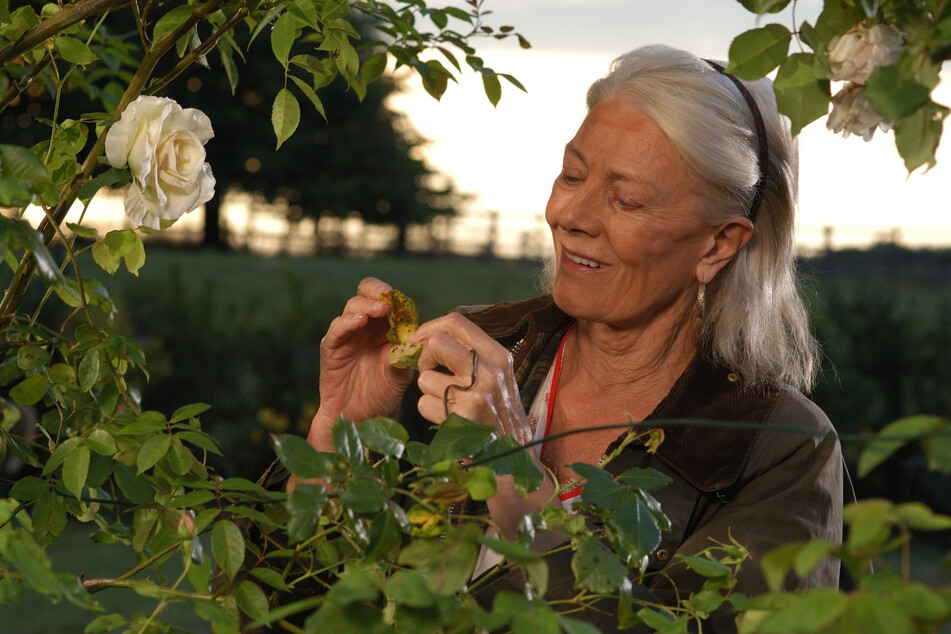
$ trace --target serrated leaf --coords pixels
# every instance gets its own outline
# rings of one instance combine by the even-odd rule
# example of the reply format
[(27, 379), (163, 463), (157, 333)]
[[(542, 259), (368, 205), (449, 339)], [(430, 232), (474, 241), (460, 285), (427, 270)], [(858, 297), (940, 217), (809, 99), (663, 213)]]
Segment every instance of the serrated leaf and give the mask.
[(226, 573), (232, 581), (244, 562), (245, 544), (240, 528), (232, 522), (227, 520), (217, 522), (212, 530), (211, 540), (212, 544), (212, 551), (216, 562)]
[(496, 493), (498, 486), (497, 479), (494, 471), (488, 467), (484, 466), (475, 466), (469, 473), (465, 481), (465, 486), (471, 498), (478, 501), (488, 500)]
[(571, 566), (578, 587), (597, 593), (605, 592), (610, 593), (616, 592), (622, 583), (626, 579), (627, 571), (615, 553), (598, 540), (594, 538), (588, 538), (582, 542), (572, 558)]
[[(67, 522), (65, 499), (60, 495), (49, 490), (38, 498), (34, 504), (31, 516), (34, 534), (41, 545), (47, 546), (63, 533)], [(10, 556), (9, 548), (5, 555)]]
[(32, 370), (46, 366), (50, 361), (50, 353), (46, 348), (37, 345), (29, 344), (20, 348), (17, 352), (16, 359), (18, 367), (23, 370)]
[(387, 56), (383, 53), (374, 53), (364, 60), (360, 69), (360, 76), (367, 85), (380, 77), (386, 69), (387, 61)]
[(5, 144), (0, 144), (0, 178), (21, 180), (31, 184), (36, 184), (49, 182), (50, 178), (49, 172), (41, 160), (27, 149), (20, 146)]
[(291, 136), (299, 125), (300, 117), (300, 108), (299, 103), (292, 93), (286, 89), (281, 89), (276, 96), (273, 104), (271, 121), (273, 129), (277, 138), (276, 150)]
[(895, 140), (898, 151), (904, 162), (909, 173), (924, 165), (929, 169), (937, 163), (935, 154), (943, 132), (943, 122), (951, 110), (933, 102), (931, 102), (911, 115), (895, 121)]
[(865, 88), (865, 96), (874, 107), (877, 112), (887, 121), (894, 121), (910, 115), (929, 102), (930, 98), (930, 90), (910, 77), (901, 73), (899, 65), (877, 67), (871, 75)]
[(28, 377), (12, 388), (9, 393), (11, 398), (19, 405), (26, 407), (32, 406), (38, 403), (45, 396), (49, 383), (47, 376), (41, 372)]
[(46, 493), (50, 491), (50, 483), (34, 476), (26, 476), (17, 480), (11, 488), (9, 492), (9, 496), (19, 501), (32, 501), (36, 500)]
[(746, 9), (758, 15), (769, 13), (776, 13), (781, 11), (789, 4), (790, 0), (738, 0)]
[(167, 454), (171, 446), (172, 437), (164, 433), (161, 433), (150, 437), (145, 441), (139, 451), (137, 462), (138, 473), (141, 474), (153, 466)]
[(152, 36), (153, 41), (157, 42), (165, 35), (173, 31), (184, 24), (190, 18), (194, 12), (194, 7), (187, 4), (176, 7), (164, 15), (156, 22)]
[(70, 36), (63, 35), (54, 39), (54, 46), (58, 54), (65, 60), (71, 63), (84, 66), (95, 62), (98, 58), (89, 48), (85, 43), (78, 39)]
[(289, 55), (295, 40), (296, 26), (296, 20), (290, 13), (286, 12), (279, 17), (272, 28), (271, 35), (271, 43), (272, 51), (276, 59), (280, 63), (286, 68)]
[(265, 594), (258, 585), (249, 580), (244, 580), (239, 583), (235, 590), (235, 598), (238, 606), (242, 611), (258, 621), (267, 622), (268, 614), (268, 602)]
[(94, 261), (99, 265), (102, 270), (110, 274), (114, 274), (119, 268), (121, 261), (120, 257), (116, 256), (106, 245), (104, 242), (97, 242), (91, 249)]
[(95, 385), (98, 379), (100, 370), (100, 355), (98, 350), (94, 348), (86, 353), (80, 363), (78, 375), (80, 387), (82, 391), (87, 392), (91, 390)]
[(85, 445), (81, 445), (68, 454), (65, 459), (63, 465), (63, 481), (67, 489), (78, 499), (82, 497), (82, 493), (85, 486), (89, 470), (90, 460), (90, 451), (89, 447)]
[(381, 454), (400, 458), (405, 450), (405, 444), (409, 439), (409, 435), (403, 426), (393, 420), (386, 418), (375, 418), (362, 421), (356, 426), (360, 439), (366, 447)]
[(121, 462), (115, 461), (113, 468), (113, 476), (119, 488), (126, 497), (135, 504), (148, 504), (153, 501), (155, 490), (153, 486), (144, 478), (133, 473), (131, 469)]
[(729, 48), (729, 63), (725, 71), (741, 79), (752, 80), (758, 79), (766, 75), (783, 62), (787, 57), (791, 34), (785, 26), (776, 23), (749, 30), (734, 38)]
[(827, 114), (831, 97), (829, 80), (816, 78), (813, 71), (813, 53), (798, 53), (792, 55), (781, 64), (774, 81), (774, 89), (779, 111), (790, 118), (791, 126), (791, 133), (795, 136), (809, 123)]
[(118, 450), (114, 438), (108, 432), (103, 429), (93, 429), (85, 439), (86, 443), (92, 451), (105, 456), (112, 456)]
[(291, 78), (312, 104), (317, 112), (323, 117), (326, 122), (327, 119), (323, 104), (317, 94), (311, 86), (301, 78), (292, 75)]
[(133, 241), (130, 248), (123, 258), (127, 269), (133, 276), (138, 276), (138, 272), (144, 264), (146, 259), (144, 245), (141, 239), (137, 234), (133, 233)]
[(298, 436), (287, 434), (289, 435), (272, 436), (275, 450), (282, 463), (296, 476), (303, 479), (317, 479), (330, 477), (333, 473), (334, 467), (334, 462), (331, 456), (318, 452), (304, 439)]
[(271, 568), (261, 567), (256, 567), (250, 570), (250, 575), (270, 586), (279, 590), (288, 590), (289, 588), (286, 583), (283, 575), (278, 571)]
[(192, 403), (178, 408), (169, 419), (169, 424), (174, 424), (189, 419), (207, 411), (212, 407), (208, 404), (204, 403)]
[(291, 493), (288, 499), (287, 508), (289, 516), (287, 524), (288, 537), (293, 544), (309, 538), (313, 535), (317, 522), (322, 515), (323, 507), (329, 497), (323, 487), (307, 484), (298, 484)]

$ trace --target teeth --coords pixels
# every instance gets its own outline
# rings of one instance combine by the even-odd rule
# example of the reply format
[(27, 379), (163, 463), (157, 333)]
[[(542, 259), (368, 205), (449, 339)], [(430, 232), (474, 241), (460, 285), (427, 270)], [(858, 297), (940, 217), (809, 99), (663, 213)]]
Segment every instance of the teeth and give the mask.
[(571, 261), (591, 268), (600, 268), (601, 264), (597, 262), (589, 260), (585, 258), (566, 253), (566, 257)]

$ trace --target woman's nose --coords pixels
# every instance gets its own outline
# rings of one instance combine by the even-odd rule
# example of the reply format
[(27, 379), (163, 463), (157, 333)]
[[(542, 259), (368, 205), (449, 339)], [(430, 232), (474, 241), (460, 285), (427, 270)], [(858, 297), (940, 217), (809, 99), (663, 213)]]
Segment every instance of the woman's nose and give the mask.
[(546, 220), (553, 230), (559, 228), (566, 231), (586, 233), (592, 235), (599, 233), (601, 225), (600, 205), (603, 201), (603, 197), (599, 195), (596, 188), (586, 184), (573, 190), (566, 192), (553, 192), (546, 209)]

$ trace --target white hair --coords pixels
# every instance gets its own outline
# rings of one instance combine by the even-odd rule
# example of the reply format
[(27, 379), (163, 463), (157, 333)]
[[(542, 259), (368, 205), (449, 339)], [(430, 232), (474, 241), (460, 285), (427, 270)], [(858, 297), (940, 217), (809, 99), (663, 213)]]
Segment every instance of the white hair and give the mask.
[[(706, 310), (700, 326), (701, 345), (717, 359), (738, 372), (751, 384), (777, 383), (808, 391), (813, 385), (818, 367), (819, 348), (809, 327), (807, 312), (798, 291), (794, 254), (794, 221), (798, 180), (797, 147), (786, 118), (778, 113), (770, 80), (763, 79), (745, 84), (758, 105), (767, 133), (769, 151), (765, 190), (755, 221), (752, 239), (706, 287)], [(607, 76), (594, 82), (587, 93), (589, 111), (605, 98), (616, 95), (633, 101), (666, 135), (686, 165), (701, 178), (708, 204), (701, 213), (704, 220), (714, 226), (736, 216), (748, 216), (760, 175), (757, 131), (750, 107), (732, 80), (705, 61), (685, 51), (655, 45), (639, 48), (615, 59)]]

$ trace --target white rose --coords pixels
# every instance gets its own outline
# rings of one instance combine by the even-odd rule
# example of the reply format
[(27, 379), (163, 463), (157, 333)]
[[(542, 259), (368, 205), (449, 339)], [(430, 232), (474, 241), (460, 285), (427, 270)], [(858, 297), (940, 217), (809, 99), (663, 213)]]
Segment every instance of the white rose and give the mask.
[(898, 60), (903, 40), (902, 32), (892, 25), (877, 24), (869, 28), (863, 25), (856, 26), (841, 36), (837, 35), (829, 43), (828, 52), (832, 74), (832, 80), (866, 84), (870, 75), (877, 67), (892, 65)]
[(125, 212), (135, 224), (161, 230), (163, 219), (166, 226), (213, 198), (215, 182), (210, 166), (205, 161), (204, 143), (215, 135), (207, 115), (196, 109), (183, 109), (172, 99), (141, 95), (137, 100), (129, 104), (107, 134), (105, 148), (109, 164), (117, 168), (130, 167), (132, 182), (125, 196)]
[(852, 134), (860, 135), (865, 141), (870, 141), (877, 127), (884, 131), (891, 129), (892, 124), (884, 121), (865, 96), (863, 87), (855, 84), (850, 84), (841, 90), (832, 98), (833, 106), (827, 122), (827, 128), (836, 133), (842, 132), (844, 138), (848, 138)]

